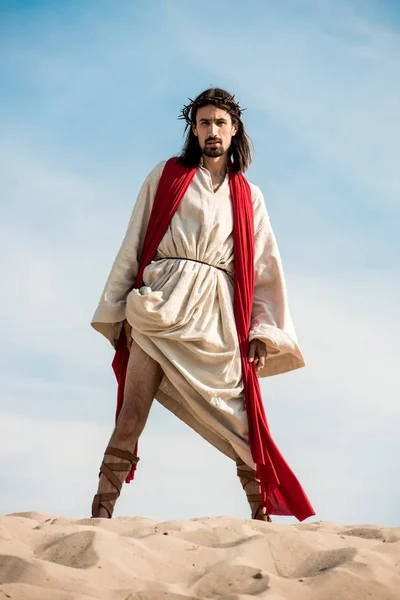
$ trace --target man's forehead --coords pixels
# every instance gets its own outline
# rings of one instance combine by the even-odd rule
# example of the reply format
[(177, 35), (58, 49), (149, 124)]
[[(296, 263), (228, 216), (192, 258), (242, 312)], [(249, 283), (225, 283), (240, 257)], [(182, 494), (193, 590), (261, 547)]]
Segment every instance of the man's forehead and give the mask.
[(197, 119), (226, 118), (230, 115), (225, 109), (218, 107), (214, 105), (205, 105), (207, 106), (200, 107), (197, 112)]

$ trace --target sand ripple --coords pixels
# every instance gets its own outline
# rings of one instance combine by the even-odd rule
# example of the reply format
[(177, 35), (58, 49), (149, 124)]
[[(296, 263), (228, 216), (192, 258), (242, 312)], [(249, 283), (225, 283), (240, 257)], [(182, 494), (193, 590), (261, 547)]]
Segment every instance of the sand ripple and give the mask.
[(33, 513), (17, 513), (0, 517), (0, 599), (27, 600), (85, 600), (89, 599), (130, 600), (243, 600), (256, 597), (279, 600), (400, 600), (400, 529), (369, 525), (344, 526), (326, 522), (318, 522), (293, 525), (279, 525), (225, 517), (172, 521), (161, 523), (147, 518), (87, 519), (68, 519)]

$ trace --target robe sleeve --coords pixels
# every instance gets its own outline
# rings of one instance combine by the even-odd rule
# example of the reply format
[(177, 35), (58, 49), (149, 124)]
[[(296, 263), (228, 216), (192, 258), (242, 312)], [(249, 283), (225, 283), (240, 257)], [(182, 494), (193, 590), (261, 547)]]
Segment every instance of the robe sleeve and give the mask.
[(258, 378), (270, 376), (290, 371), (305, 366), (304, 358), (300, 349), (289, 309), (288, 296), (280, 253), (261, 191), (254, 185), (253, 190), (254, 221), (255, 225), (255, 265), (253, 306), (249, 340), (259, 339), (265, 342), (267, 349), (267, 356), (264, 368), (257, 373)]
[(115, 348), (125, 316), (125, 310), (127, 296), (134, 286), (135, 279), (138, 272), (140, 257), (150, 215), (159, 181), (165, 162), (160, 162), (146, 178), (141, 188), (132, 212), (125, 235), (108, 277), (99, 302), (91, 322), (91, 326), (106, 337)]

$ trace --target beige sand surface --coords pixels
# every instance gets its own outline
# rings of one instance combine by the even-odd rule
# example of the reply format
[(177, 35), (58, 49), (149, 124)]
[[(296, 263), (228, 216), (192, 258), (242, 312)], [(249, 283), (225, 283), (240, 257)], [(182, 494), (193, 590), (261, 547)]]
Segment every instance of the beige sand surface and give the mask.
[(162, 523), (141, 517), (111, 519), (68, 519), (33, 513), (18, 513), (0, 517), (0, 599), (27, 600), (83, 600), (87, 599), (134, 600), (176, 600), (193, 599), (244, 600), (256, 597), (276, 600), (400, 600), (400, 529), (373, 525), (344, 526), (326, 522), (291, 525), (282, 525), (224, 517), (203, 518)]

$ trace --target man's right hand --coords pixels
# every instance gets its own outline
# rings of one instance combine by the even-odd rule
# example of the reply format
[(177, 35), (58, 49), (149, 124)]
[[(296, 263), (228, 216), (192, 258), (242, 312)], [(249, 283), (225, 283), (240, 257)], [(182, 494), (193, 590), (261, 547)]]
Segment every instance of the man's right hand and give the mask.
[(123, 325), (127, 342), (128, 350), (130, 350), (132, 343), (131, 331), (131, 327), (127, 320), (124, 320)]

